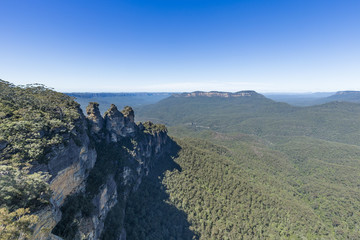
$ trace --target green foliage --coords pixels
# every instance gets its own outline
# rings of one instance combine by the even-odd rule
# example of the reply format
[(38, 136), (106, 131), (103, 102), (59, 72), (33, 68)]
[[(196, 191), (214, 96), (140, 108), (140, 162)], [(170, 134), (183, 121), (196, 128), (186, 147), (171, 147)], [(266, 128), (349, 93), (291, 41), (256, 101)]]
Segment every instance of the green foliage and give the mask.
[[(155, 161), (156, 167), (150, 171), (149, 175), (144, 177), (141, 184), (137, 190), (129, 195), (125, 211), (125, 227), (127, 235), (127, 238), (135, 240), (146, 239), (163, 240), (174, 239), (197, 239), (197, 237), (189, 228), (190, 225), (184, 212), (177, 208), (172, 204), (168, 202), (169, 198), (169, 194), (165, 191), (166, 189), (162, 181), (164, 174), (167, 170), (172, 171), (180, 167), (173, 161), (176, 156), (179, 149), (177, 145), (173, 143), (171, 153)], [(115, 239), (113, 238), (102, 238), (105, 239)]]
[(12, 212), (5, 208), (0, 208), (0, 240), (7, 240), (26, 239), (30, 239), (32, 232), (31, 226), (37, 222), (38, 218), (37, 216), (29, 214), (30, 210), (28, 209), (20, 208)]
[(176, 140), (181, 148), (179, 155), (171, 160), (167, 158), (166, 163), (175, 162), (176, 167), (162, 167), (165, 161), (157, 163), (157, 172), (153, 172), (143, 180), (138, 191), (130, 195), (126, 209), (125, 226), (129, 239), (303, 239), (334, 239), (338, 231), (331, 225), (305, 200), (305, 196), (290, 184), (294, 179), (287, 179), (285, 173), (291, 175), (295, 170), (279, 152), (269, 149), (260, 142), (251, 142), (251, 138), (245, 138), (234, 140), (229, 137), (228, 141), (235, 145), (222, 146), (198, 139), (187, 138), (183, 140)]
[[(169, 203), (174, 204), (178, 209), (182, 209), (188, 216), (188, 221), (192, 223), (191, 228), (200, 235), (200, 239), (274, 239), (307, 237), (308, 239), (327, 238), (329, 233), (322, 222), (314, 213), (310, 207), (294, 197), (292, 192), (285, 191), (269, 182), (260, 175), (255, 175), (245, 170), (231, 159), (231, 151), (227, 151), (222, 147), (201, 140), (191, 139), (176, 141), (181, 145), (182, 149), (175, 160), (180, 166), (183, 171), (168, 171), (163, 182), (170, 196)], [(252, 161), (256, 155), (251, 158), (247, 157), (247, 161)]]
[(80, 118), (79, 105), (70, 97), (60, 93), (50, 90), (39, 84), (20, 87), (16, 86), (4, 81), (0, 80), (0, 140), (6, 142), (6, 147), (0, 152), (0, 161), (4, 164), (21, 165), (36, 160), (42, 162), (46, 161), (45, 157), (51, 147), (64, 142), (64, 137), (76, 127), (76, 121)]
[(293, 165), (296, 170), (295, 176), (287, 178), (296, 181), (296, 189), (304, 202), (311, 206), (320, 217), (337, 235), (337, 239), (356, 239), (360, 238), (359, 222), (360, 220), (360, 192), (359, 188), (360, 178), (358, 173), (360, 172), (360, 147), (357, 146), (324, 141), (307, 138), (293, 138), (287, 142), (273, 146), (274, 148), (286, 154), (289, 162)]
[(46, 183), (47, 175), (40, 173), (36, 173), (30, 174), (24, 170), (20, 170), (15, 167), (0, 165), (0, 207), (6, 207), (10, 210), (13, 211), (19, 208), (29, 208), (33, 211), (44, 205), (48, 203), (50, 196), (50, 192), (48, 184)]
[(335, 102), (309, 107), (295, 107), (265, 99), (248, 99), (204, 98), (199, 97), (191, 98), (171, 97), (153, 105), (142, 108), (139, 114), (141, 119), (151, 118), (170, 125), (170, 134), (184, 138), (178, 141), (182, 149), (176, 161), (183, 171), (168, 171), (163, 181), (170, 196), (168, 202), (186, 213), (192, 229), (204, 239), (359, 239), (360, 205), (359, 177), (360, 165), (360, 105), (351, 103)]
[(165, 125), (161, 124), (155, 124), (149, 121), (145, 121), (147, 122), (142, 123), (145, 129), (144, 130), (145, 133), (148, 133), (153, 134), (163, 132), (163, 133), (167, 133), (167, 129)]
[(126, 208), (125, 225), (127, 236), (130, 239), (136, 240), (145, 239), (163, 240), (174, 239), (196, 239), (195, 234), (189, 229), (189, 225), (185, 213), (177, 208), (173, 205), (166, 202), (169, 198), (167, 193), (164, 191), (164, 187), (159, 180), (159, 179), (149, 177), (145, 178), (140, 187), (136, 192), (131, 195)]
[(126, 117), (130, 115), (134, 115), (134, 113), (133, 109), (129, 106), (125, 106), (123, 110), (121, 111), (124, 116)]
[[(196, 134), (217, 144), (212, 144), (204, 140), (187, 138), (183, 140), (176, 140), (182, 147), (179, 156), (175, 160), (183, 170), (167, 172), (164, 182), (170, 195), (170, 202), (186, 212), (194, 230), (204, 239), (217, 239), (221, 236), (227, 236), (228, 232), (222, 230), (224, 226), (219, 227), (220, 235), (215, 237), (210, 234), (219, 214), (227, 214), (225, 220), (231, 222), (243, 215), (246, 210), (240, 205), (247, 202), (246, 197), (252, 199), (262, 199), (261, 203), (265, 203), (271, 199), (266, 208), (258, 206), (256, 202), (249, 204), (252, 213), (257, 215), (242, 218), (245, 223), (258, 217), (256, 224), (261, 227), (264, 239), (295, 238), (305, 236), (309, 239), (358, 239), (360, 235), (358, 223), (360, 219), (359, 209), (360, 203), (360, 192), (358, 188), (360, 180), (358, 173), (360, 169), (360, 148), (356, 146), (302, 137), (295, 137), (284, 138), (276, 144), (251, 136), (241, 134), (234, 136), (207, 131)], [(215, 220), (211, 219), (205, 222), (202, 230), (198, 230), (196, 226), (204, 221), (204, 216), (211, 214), (212, 205), (217, 206), (220, 211), (212, 213)], [(255, 231), (253, 236), (245, 231), (228, 239), (254, 238), (261, 238)], [(267, 229), (266, 217), (262, 217), (267, 211), (271, 211), (272, 229)], [(201, 215), (198, 210), (203, 208), (207, 215)], [(307, 232), (302, 231), (300, 226), (306, 226)], [(283, 229), (282, 233), (278, 232), (281, 225)], [(235, 206), (230, 211), (227, 206)], [(236, 221), (233, 226), (241, 226)], [(183, 202), (187, 203), (184, 209)], [(276, 215), (279, 219), (275, 220)]]
[[(360, 239), (360, 176), (360, 105), (356, 104), (335, 102), (322, 105), (302, 108), (275, 102), (265, 98), (215, 98), (203, 97), (193, 98), (172, 97), (142, 109), (139, 118), (156, 120), (171, 125), (170, 134), (184, 138), (176, 140), (182, 149), (178, 153), (153, 163), (150, 174), (144, 178), (138, 190), (130, 194), (126, 207), (121, 200), (126, 190), (118, 186), (119, 202), (107, 216), (102, 239), (113, 239), (119, 236), (124, 218), (128, 239), (343, 239)], [(66, 143), (71, 140), (80, 145), (75, 132), (79, 132), (80, 112), (77, 104), (69, 97), (37, 85), (18, 87), (0, 80), (0, 239), (13, 239), (30, 236), (30, 226), (37, 218), (30, 214), (48, 203), (50, 193), (46, 181), (47, 176), (39, 173), (31, 174), (27, 171), (33, 161), (45, 163), (47, 154), (54, 146)], [(147, 134), (167, 133), (165, 125), (144, 122), (144, 134), (131, 139), (126, 137), (121, 143), (95, 143), (98, 159), (87, 180), (85, 193), (68, 197), (62, 208), (63, 217), (53, 232), (67, 239), (74, 239), (80, 218), (90, 216), (93, 210), (91, 200), (111, 174), (119, 184), (122, 176), (116, 170), (125, 166), (134, 167), (127, 160)], [(123, 115), (132, 115), (132, 110), (129, 106), (123, 111)], [(125, 217), (122, 211), (125, 206)]]
[(34, 163), (48, 163), (48, 154), (55, 145), (66, 144), (72, 139), (76, 142), (77, 138), (75, 134), (80, 131), (78, 127), (81, 112), (77, 103), (70, 97), (46, 88), (42, 85), (37, 84), (22, 86), (16, 86), (7, 82), (0, 80), (0, 197), (1, 219), (0, 228), (4, 228), (0, 232), (1, 239), (24, 239), (30, 236), (30, 228), (36, 219), (36, 215), (31, 215), (49, 203), (51, 192), (47, 183), (49, 176), (40, 171), (34, 173), (30, 172)]

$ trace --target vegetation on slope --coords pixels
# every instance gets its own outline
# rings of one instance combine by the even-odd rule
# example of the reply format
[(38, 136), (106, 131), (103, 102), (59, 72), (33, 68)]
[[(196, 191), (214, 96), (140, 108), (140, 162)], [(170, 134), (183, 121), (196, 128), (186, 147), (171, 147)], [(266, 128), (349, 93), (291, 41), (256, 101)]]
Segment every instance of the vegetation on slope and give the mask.
[[(170, 124), (169, 133), (185, 139), (178, 141), (183, 148), (182, 153), (194, 149), (187, 156), (180, 154), (179, 158), (175, 160), (183, 170), (178, 172), (168, 172), (164, 180), (169, 196), (168, 202), (187, 213), (192, 228), (201, 238), (208, 239), (282, 238), (333, 239), (360, 239), (359, 221), (360, 192), (358, 188), (360, 181), (358, 174), (360, 170), (360, 105), (352, 103), (335, 102), (309, 107), (295, 107), (265, 99), (243, 99), (205, 98), (199, 97), (189, 98), (173, 97), (141, 109), (142, 118), (158, 118), (159, 122)], [(219, 222), (218, 216), (225, 214), (224, 222), (233, 222), (232, 216), (243, 216), (244, 209), (238, 212), (235, 207), (229, 212), (227, 206), (233, 205), (241, 208), (242, 197), (244, 193), (239, 197), (234, 196), (234, 191), (225, 189), (220, 191), (217, 186), (217, 175), (232, 178), (225, 185), (231, 189), (232, 182), (236, 182), (238, 187), (249, 188), (248, 197), (258, 199), (257, 195), (261, 192), (261, 197), (274, 199), (268, 206), (271, 211), (271, 216), (281, 216), (272, 225), (271, 229), (266, 229), (267, 224), (261, 216), (256, 225), (261, 226), (262, 236), (256, 231), (244, 231), (235, 235), (230, 235), (226, 224), (218, 228), (219, 236), (211, 235), (212, 227)], [(233, 226), (251, 225), (260, 216), (266, 213), (266, 208), (259, 208), (254, 202), (250, 209), (256, 212), (255, 217), (243, 218), (241, 222), (236, 222)], [(218, 214), (214, 214), (211, 210), (216, 204), (220, 204)], [(230, 164), (232, 171), (220, 167), (223, 162)], [(293, 222), (282, 216), (283, 208), (287, 208), (286, 212)], [(209, 155), (205, 161), (201, 161), (204, 150)], [(212, 200), (216, 197), (230, 201), (222, 205), (220, 199)], [(200, 138), (209, 141), (216, 145), (206, 144)], [(306, 233), (296, 228), (311, 229)], [(187, 172), (184, 164), (191, 162)], [(239, 203), (233, 204), (234, 199), (241, 199)], [(199, 213), (199, 208), (204, 210), (206, 214)], [(300, 215), (306, 212), (306, 219)], [(198, 138), (193, 141), (187, 137)], [(237, 183), (237, 176), (242, 182)], [(306, 227), (310, 224), (316, 228)], [(286, 230), (281, 231), (279, 226)]]
[(1, 160), (2, 164), (23, 165), (32, 161), (47, 161), (44, 158), (53, 145), (57, 145), (65, 141), (63, 134), (71, 131), (75, 126), (75, 122), (80, 117), (78, 105), (72, 98), (60, 93), (48, 89), (41, 85), (28, 85), (23, 87), (15, 86), (4, 81), (0, 81), (0, 124)]
[(174, 161), (180, 148), (174, 143), (170, 154), (159, 159), (155, 163), (148, 176), (144, 177), (138, 190), (130, 195), (127, 204), (125, 212), (125, 227), (127, 235), (127, 238), (135, 240), (145, 239), (154, 240), (196, 239), (198, 237), (189, 228), (190, 225), (186, 217), (186, 214), (167, 201), (169, 199), (169, 195), (165, 190), (167, 189), (162, 182), (162, 180), (166, 171), (173, 171), (176, 169), (180, 169), (180, 166)]
[[(360, 108), (358, 104), (336, 102), (304, 108), (294, 107), (264, 98), (214, 98), (204, 97), (190, 98), (172, 97), (152, 106), (142, 109), (142, 118), (154, 120), (172, 125), (170, 133), (181, 138), (176, 140), (180, 147), (177, 153), (156, 163), (137, 191), (130, 195), (125, 213), (125, 226), (129, 239), (337, 239), (360, 239), (360, 203), (359, 177), (360, 165)], [(70, 134), (79, 118), (78, 106), (71, 98), (39, 86), (18, 87), (2, 81), (0, 100), (0, 239), (16, 239), (20, 236), (25, 237), (31, 234), (30, 226), (37, 218), (29, 214), (46, 205), (50, 194), (45, 180), (48, 176), (40, 174), (30, 174), (28, 170), (32, 162), (46, 162), (46, 154), (52, 147), (76, 138)], [(115, 168), (121, 168), (125, 153), (115, 151), (111, 146), (95, 146), (102, 157), (91, 172), (87, 183), (86, 194), (67, 199), (63, 210), (64, 216), (56, 231), (67, 239), (72, 239), (76, 231), (77, 216), (91, 215), (92, 207), (89, 200), (96, 194), (108, 175), (114, 173)], [(107, 217), (103, 239), (114, 239), (122, 228), (122, 203), (121, 201)], [(143, 126), (145, 133), (167, 132), (165, 125), (157, 125), (145, 122)], [(125, 152), (137, 141), (123, 142)]]
[[(28, 214), (35, 212), (48, 203), (50, 195), (50, 191), (46, 181), (49, 176), (40, 172), (36, 173), (30, 173), (29, 170), (35, 161), (42, 163), (47, 161), (46, 155), (52, 147), (62, 143), (66, 143), (72, 137), (70, 133), (76, 126), (76, 121), (80, 118), (78, 104), (69, 97), (63, 94), (55, 92), (40, 85), (16, 86), (7, 82), (0, 80), (0, 239), (18, 239), (18, 237), (26, 237), (32, 232), (28, 227), (36, 221), (36, 216)], [(63, 138), (67, 134), (68, 138)]]
[[(231, 136), (212, 132), (207, 135), (210, 142), (192, 138), (176, 139), (181, 148), (179, 156), (173, 159), (179, 166), (164, 172), (160, 179), (157, 177), (144, 179), (142, 187), (130, 200), (127, 209), (127, 229), (134, 239), (148, 239), (150, 233), (156, 234), (157, 239), (192, 239), (188, 236), (184, 237), (184, 228), (186, 222), (177, 221), (173, 214), (167, 215), (173, 209), (178, 209), (184, 212), (194, 239), (347, 239), (358, 239), (360, 235), (358, 224), (360, 220), (359, 208), (360, 204), (360, 192), (357, 188), (359, 181), (359, 147), (307, 138), (295, 138), (283, 143), (269, 146), (266, 142), (247, 135)], [(181, 227), (176, 231), (168, 233), (168, 223)]]
[[(186, 213), (190, 228), (194, 232), (193, 239), (264, 239), (297, 238), (305, 237), (309, 239), (315, 239), (320, 237), (331, 238), (331, 232), (322, 221), (307, 204), (293, 196), (294, 192), (288, 192), (261, 179), (260, 175), (250, 174), (229, 158), (232, 154), (226, 148), (198, 139), (177, 140), (181, 147), (178, 158), (173, 159), (180, 167), (166, 171), (160, 185), (156, 188), (152, 188), (149, 180), (144, 178), (144, 187), (137, 197), (133, 197), (127, 209), (127, 218), (129, 233), (136, 239), (151, 239), (145, 234), (157, 232), (156, 239), (192, 239), (184, 234), (181, 222), (174, 221), (174, 216), (168, 215), (172, 206)], [(156, 189), (165, 189), (168, 195), (159, 196)], [(175, 228), (168, 228), (167, 223), (175, 224)], [(160, 208), (165, 204), (167, 210)], [(160, 197), (162, 201), (153, 200)]]
[(137, 111), (138, 119), (148, 119), (154, 122), (164, 123), (168, 126), (189, 126), (194, 129), (201, 130), (208, 129), (219, 132), (232, 134), (243, 133), (252, 134), (272, 140), (276, 137), (281, 136), (307, 136), (319, 138), (326, 140), (335, 141), (352, 144), (360, 144), (360, 104), (341, 102), (334, 102), (316, 106), (308, 107), (296, 107), (283, 103), (275, 102), (266, 98), (232, 98), (210, 97), (170, 97), (155, 104), (142, 107)]

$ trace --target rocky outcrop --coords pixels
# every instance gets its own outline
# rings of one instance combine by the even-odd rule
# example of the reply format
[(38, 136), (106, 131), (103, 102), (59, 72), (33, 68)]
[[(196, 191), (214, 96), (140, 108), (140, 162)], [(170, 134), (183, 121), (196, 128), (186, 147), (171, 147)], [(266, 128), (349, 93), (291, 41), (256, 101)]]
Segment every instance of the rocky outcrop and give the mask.
[[(141, 123), (137, 125), (134, 121), (134, 110), (130, 107), (126, 107), (120, 112), (115, 105), (111, 105), (110, 109), (104, 114), (104, 127), (103, 132), (105, 132), (103, 141), (109, 146), (109, 152), (114, 145), (125, 149), (122, 160), (122, 166), (117, 169), (108, 177), (106, 182), (101, 186), (99, 192), (92, 201), (96, 210), (93, 216), (91, 217), (92, 227), (84, 228), (81, 227), (82, 236), (86, 236), (86, 239), (98, 239), (105, 226), (104, 221), (107, 215), (117, 203), (122, 203), (122, 208), (117, 208), (117, 215), (122, 217), (119, 221), (122, 226), (124, 221), (126, 201), (131, 193), (137, 190), (142, 181), (143, 177), (147, 175), (156, 164), (157, 159), (167, 152), (169, 138), (168, 138), (165, 127), (159, 128), (154, 128), (155, 125), (151, 123), (146, 123), (145, 126)], [(118, 239), (126, 239), (126, 232), (123, 226), (120, 232), (120, 229)]]
[(110, 137), (110, 141), (117, 142), (118, 140), (118, 135), (120, 138), (123, 134), (122, 131), (124, 129), (125, 123), (124, 117), (122, 113), (118, 110), (116, 106), (112, 104), (110, 108), (105, 114), (104, 119), (105, 117), (105, 127)]
[[(110, 109), (101, 117), (98, 103), (90, 103), (87, 109), (87, 118), (82, 114), (73, 131), (64, 135), (64, 139), (69, 139), (68, 143), (60, 145), (52, 149), (48, 156), (48, 164), (34, 164), (32, 172), (40, 171), (47, 172), (51, 175), (49, 181), (52, 192), (51, 204), (37, 213), (40, 222), (35, 226), (34, 239), (54, 239), (69, 238), (63, 228), (70, 224), (76, 224), (76, 232), (72, 232), (71, 239), (86, 239), (91, 240), (100, 239), (104, 231), (107, 227), (105, 223), (110, 211), (117, 211), (114, 215), (120, 214), (119, 226), (117, 239), (126, 239), (126, 232), (123, 226), (126, 202), (130, 194), (138, 189), (144, 176), (148, 175), (152, 168), (156, 166), (156, 161), (167, 152), (169, 140), (165, 127), (152, 124), (148, 122), (136, 124), (134, 113), (131, 107), (126, 107), (120, 112), (115, 105), (111, 105)], [(92, 206), (90, 210), (85, 213), (80, 209), (76, 209), (69, 214), (66, 207), (72, 207), (69, 196), (76, 197)], [(106, 164), (112, 169), (103, 169)], [(93, 183), (87, 178), (93, 177)], [(97, 186), (88, 186), (95, 182)]]
[(231, 92), (225, 92), (213, 91), (209, 92), (195, 91), (197, 92), (185, 93), (177, 94), (173, 94), (174, 97), (220, 97), (224, 98), (239, 97), (264, 97), (261, 95), (254, 91), (241, 91), (233, 93)]
[(91, 132), (96, 135), (100, 134), (100, 133), (104, 126), (104, 120), (100, 113), (99, 106), (99, 104), (91, 101), (86, 109), (87, 117), (88, 118)]
[(135, 117), (134, 112), (132, 108), (128, 106), (126, 106), (122, 111), (123, 114), (126, 119), (130, 122), (134, 123), (134, 119)]

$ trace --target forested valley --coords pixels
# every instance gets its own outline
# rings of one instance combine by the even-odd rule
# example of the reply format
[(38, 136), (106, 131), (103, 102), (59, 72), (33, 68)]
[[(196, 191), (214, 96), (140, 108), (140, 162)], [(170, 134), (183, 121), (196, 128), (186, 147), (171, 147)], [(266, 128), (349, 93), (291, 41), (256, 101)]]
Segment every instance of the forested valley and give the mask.
[[(127, 106), (121, 113), (113, 106), (104, 114), (113, 118), (117, 117), (133, 128), (119, 134), (133, 134), (128, 136), (108, 135), (111, 130), (101, 129), (94, 136), (91, 118), (85, 119), (79, 105), (69, 96), (47, 89), (42, 84), (18, 87), (3, 81), (0, 85), (2, 94), (0, 100), (0, 131), (1, 162), (0, 181), (1, 239), (32, 239), (35, 224), (42, 216), (37, 214), (53, 204), (52, 196), (58, 189), (51, 187), (51, 176), (39, 168), (49, 163), (57, 152), (70, 146), (89, 157), (92, 148), (98, 154), (95, 166), (84, 171), (83, 190), (68, 196), (60, 209), (63, 218), (50, 234), (58, 234), (67, 239), (86, 239), (85, 235), (77, 234), (85, 229), (91, 216), (97, 216), (98, 208), (108, 209), (103, 219), (103, 229), (98, 238), (105, 239), (117, 239), (126, 232), (127, 239), (141, 240), (222, 239), (360, 239), (360, 105), (356, 103), (333, 102), (307, 107), (297, 107), (273, 101), (253, 91), (236, 93), (234, 97), (173, 95), (154, 104), (142, 106), (135, 110), (143, 123), (133, 123), (133, 110)], [(98, 124), (100, 114), (96, 103), (92, 103), (93, 108), (88, 111)], [(100, 136), (118, 136), (120, 141), (109, 143), (99, 142)], [(144, 120), (149, 120), (167, 125), (157, 125)], [(105, 204), (96, 205), (96, 199)]]

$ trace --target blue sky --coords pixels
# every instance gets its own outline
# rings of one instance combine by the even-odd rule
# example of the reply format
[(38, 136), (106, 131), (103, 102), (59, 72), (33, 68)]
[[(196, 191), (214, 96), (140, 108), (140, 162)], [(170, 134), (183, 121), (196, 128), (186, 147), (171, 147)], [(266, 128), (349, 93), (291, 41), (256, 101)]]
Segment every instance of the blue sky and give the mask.
[(261, 92), (307, 92), (349, 90), (360, 90), (360, 0), (218, 0), (121, 0), (117, 1), (69, 0), (0, 0), (0, 78), (16, 84), (41, 83), (60, 91), (122, 92), (127, 91), (180, 91), (211, 90), (234, 91), (251, 89)]

